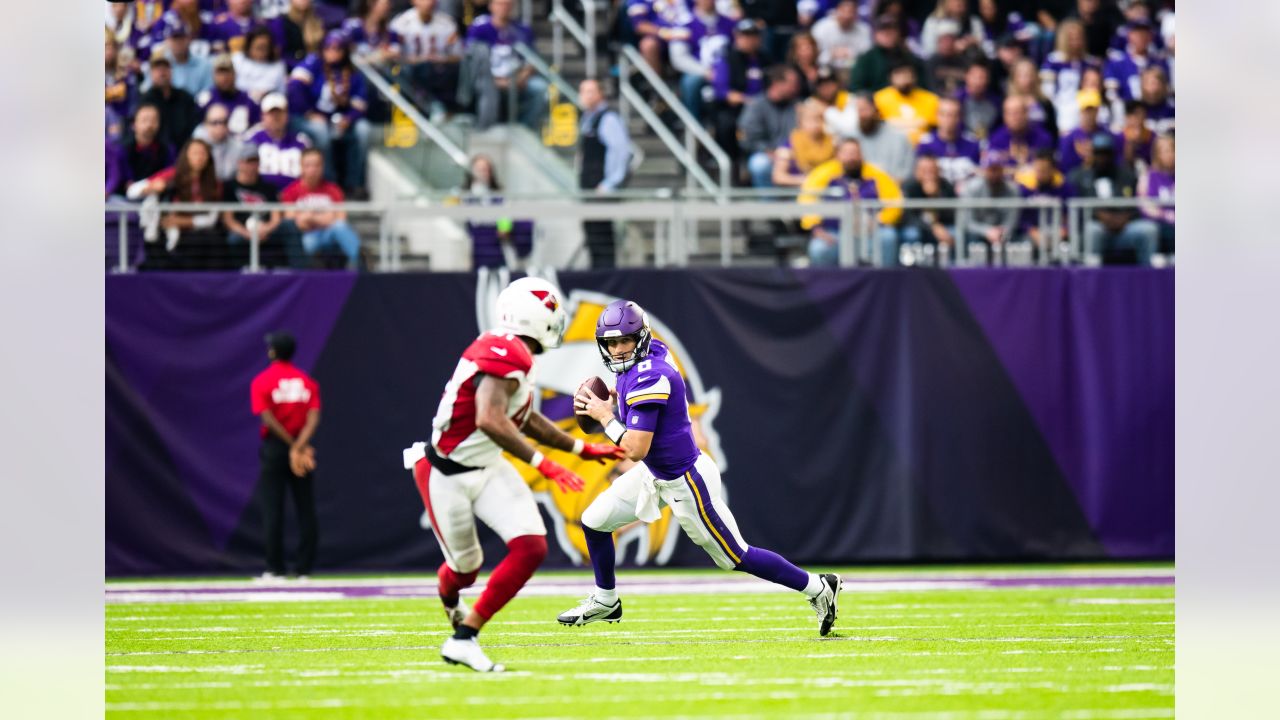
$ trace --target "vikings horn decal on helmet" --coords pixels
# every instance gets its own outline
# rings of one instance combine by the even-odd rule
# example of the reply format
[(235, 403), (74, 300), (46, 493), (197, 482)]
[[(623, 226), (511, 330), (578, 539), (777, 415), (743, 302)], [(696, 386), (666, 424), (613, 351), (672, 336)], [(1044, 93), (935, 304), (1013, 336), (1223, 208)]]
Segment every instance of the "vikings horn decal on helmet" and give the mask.
[[(595, 335), (599, 351), (606, 367), (616, 375), (626, 371), (648, 354), (652, 334), (647, 315), (639, 305), (634, 302), (625, 300), (618, 300), (609, 304), (601, 313), (597, 322)], [(606, 346), (606, 340), (621, 337), (632, 337), (636, 344), (629, 357), (616, 361)]]
[(525, 277), (512, 282), (499, 295), (496, 303), (500, 329), (511, 334), (532, 338), (540, 344), (543, 350), (559, 348), (567, 322), (567, 315), (558, 292), (552, 284), (539, 278)]

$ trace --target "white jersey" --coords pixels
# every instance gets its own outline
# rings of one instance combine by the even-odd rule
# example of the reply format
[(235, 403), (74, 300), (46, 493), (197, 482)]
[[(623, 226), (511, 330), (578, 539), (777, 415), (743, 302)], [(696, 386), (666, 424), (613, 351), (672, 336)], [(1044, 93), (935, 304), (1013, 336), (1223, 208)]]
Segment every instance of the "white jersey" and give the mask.
[(519, 428), (526, 422), (532, 409), (534, 380), (533, 357), (525, 343), (514, 335), (493, 331), (482, 334), (465, 350), (444, 390), (433, 424), (432, 445), (440, 455), (462, 465), (478, 468), (488, 467), (501, 462), (502, 449), (486, 434), (476, 427), (476, 390), (482, 374), (516, 380), (519, 385), (508, 402), (507, 414)]
[(423, 59), (429, 56), (448, 56), (457, 57), (461, 55), (461, 45), (456, 21), (449, 15), (439, 11), (434, 12), (430, 20), (424, 22), (415, 8), (410, 8), (393, 19), (389, 25), (389, 29), (401, 37), (405, 58), (411, 61)]

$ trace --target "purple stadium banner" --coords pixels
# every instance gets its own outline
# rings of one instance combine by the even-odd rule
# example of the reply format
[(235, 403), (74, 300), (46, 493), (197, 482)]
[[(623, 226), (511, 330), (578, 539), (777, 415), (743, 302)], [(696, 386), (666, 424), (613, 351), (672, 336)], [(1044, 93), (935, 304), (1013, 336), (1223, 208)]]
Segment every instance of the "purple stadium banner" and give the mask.
[[(565, 397), (589, 373), (605, 376), (589, 334), (599, 307), (617, 297), (632, 298), (647, 308), (657, 334), (670, 344), (685, 374), (700, 444), (722, 466), (728, 499), (745, 538), (802, 562), (1045, 560), (1173, 557), (1173, 270), (1118, 269), (837, 271), (762, 269), (559, 274), (572, 322), (563, 348), (538, 359), (541, 411), (567, 427), (573, 424)], [(298, 363), (320, 381), (324, 403), (316, 478), (321, 532), (320, 570), (431, 570), (441, 561), (399, 450), (427, 436), (440, 392), (462, 349), (475, 336), (498, 285), (490, 275), (316, 275), (171, 274), (112, 276), (107, 278), (107, 571), (112, 575), (261, 571), (262, 525), (256, 490), (258, 433), (248, 402), (248, 382), (266, 363), (263, 334), (286, 328), (299, 338)], [(585, 559), (578, 518), (590, 497), (608, 485), (607, 469), (582, 465), (586, 495), (562, 496), (520, 466), (543, 508), (553, 549), (549, 564), (574, 565)], [(630, 564), (707, 565), (710, 561), (666, 515), (657, 523), (618, 531), (619, 556)], [(503, 551), (493, 534), (482, 532), (490, 565)]]

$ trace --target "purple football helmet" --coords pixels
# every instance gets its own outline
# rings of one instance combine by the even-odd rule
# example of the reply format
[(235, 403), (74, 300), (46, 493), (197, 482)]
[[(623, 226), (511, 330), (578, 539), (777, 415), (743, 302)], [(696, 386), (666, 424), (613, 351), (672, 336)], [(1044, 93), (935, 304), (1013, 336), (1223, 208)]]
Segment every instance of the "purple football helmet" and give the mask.
[[(604, 363), (609, 370), (616, 374), (623, 373), (648, 354), (652, 335), (646, 312), (635, 302), (624, 300), (617, 300), (607, 305), (598, 318), (596, 330), (596, 340)], [(637, 343), (629, 358), (621, 360), (615, 360), (607, 348), (606, 339), (632, 337)]]

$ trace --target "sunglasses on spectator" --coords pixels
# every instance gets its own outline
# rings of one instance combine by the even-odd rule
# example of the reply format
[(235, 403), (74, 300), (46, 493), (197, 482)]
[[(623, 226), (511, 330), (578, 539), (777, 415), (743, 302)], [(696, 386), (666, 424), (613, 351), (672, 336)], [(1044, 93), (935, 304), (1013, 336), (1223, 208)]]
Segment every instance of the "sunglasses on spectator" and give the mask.
[(205, 121), (207, 125), (226, 125), (228, 121), (225, 119), (211, 119)]

